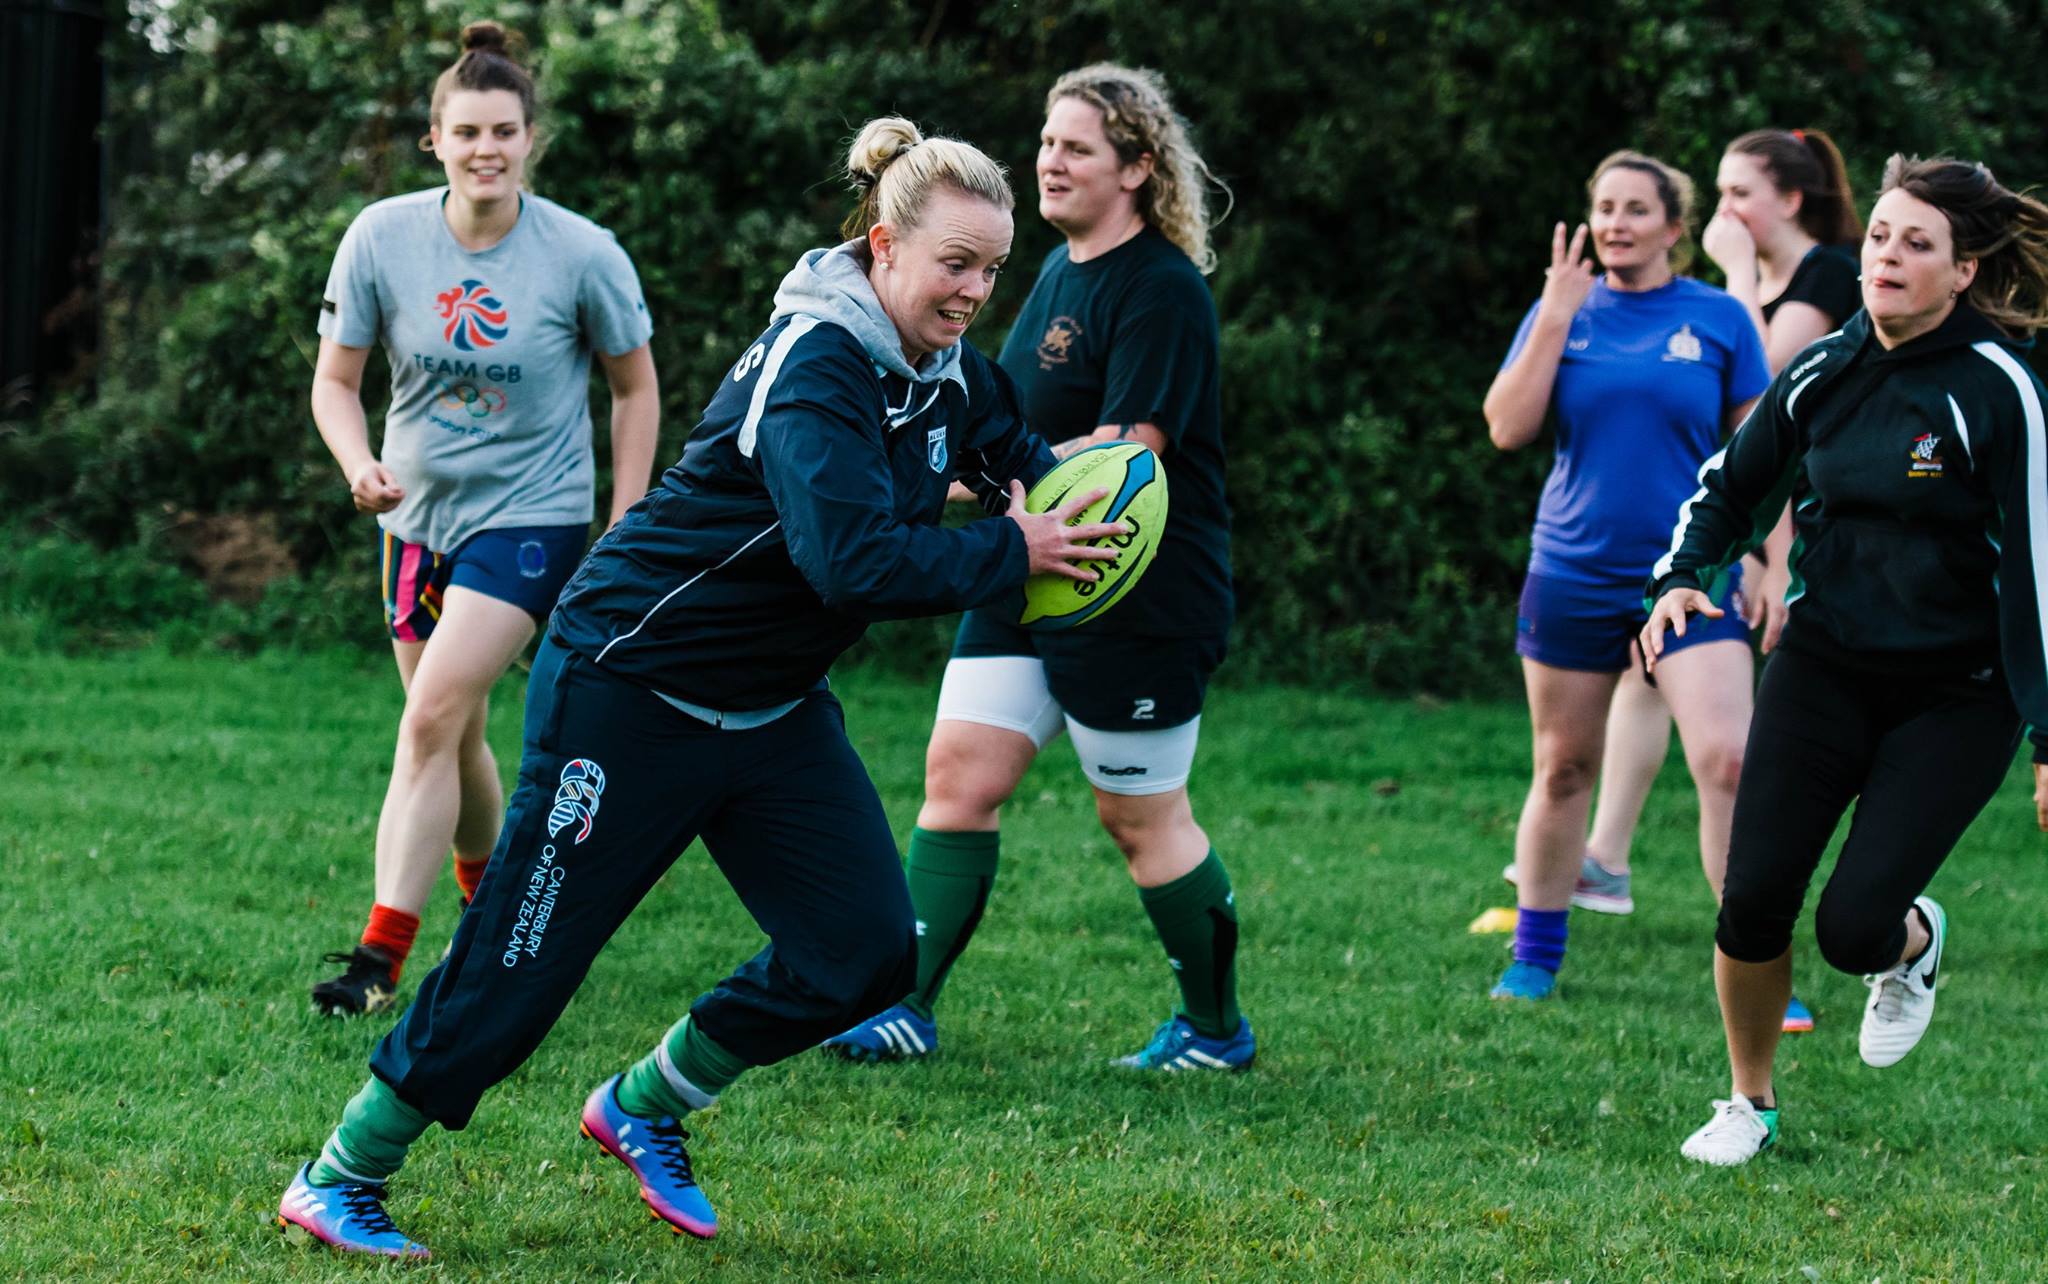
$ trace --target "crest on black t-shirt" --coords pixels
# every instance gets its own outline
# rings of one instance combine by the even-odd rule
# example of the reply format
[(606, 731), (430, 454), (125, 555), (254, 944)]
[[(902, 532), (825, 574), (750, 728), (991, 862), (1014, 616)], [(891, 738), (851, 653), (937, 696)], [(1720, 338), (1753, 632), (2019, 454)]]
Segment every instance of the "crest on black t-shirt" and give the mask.
[(1082, 333), (1080, 326), (1074, 318), (1062, 315), (1052, 320), (1037, 347), (1041, 369), (1049, 370), (1058, 365), (1064, 364), (1070, 359), (1072, 346)]

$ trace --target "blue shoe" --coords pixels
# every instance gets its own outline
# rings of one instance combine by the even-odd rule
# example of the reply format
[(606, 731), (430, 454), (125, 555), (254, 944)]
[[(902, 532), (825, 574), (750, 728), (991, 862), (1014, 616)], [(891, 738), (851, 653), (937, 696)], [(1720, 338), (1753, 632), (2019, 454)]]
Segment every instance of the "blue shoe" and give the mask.
[(1782, 1033), (1808, 1033), (1814, 1029), (1814, 1016), (1807, 1006), (1794, 995), (1789, 998), (1782, 1026)]
[(1511, 964), (1489, 993), (1489, 997), (1498, 1000), (1543, 1000), (1553, 996), (1557, 978), (1557, 974), (1534, 964), (1517, 961)]
[(581, 1117), (581, 1132), (627, 1166), (640, 1183), (640, 1193), (656, 1218), (665, 1222), (675, 1231), (706, 1239), (716, 1236), (718, 1226), (715, 1212), (694, 1178), (690, 1159), (684, 1144), (690, 1134), (669, 1117), (649, 1119), (629, 1114), (619, 1106), (615, 1091), (622, 1076), (617, 1074), (596, 1089), (587, 1100)]
[(399, 1232), (383, 1207), (387, 1189), (379, 1183), (347, 1182), (316, 1187), (308, 1181), (310, 1163), (300, 1169), (280, 1202), (277, 1221), (280, 1228), (295, 1225), (330, 1247), (343, 1251), (421, 1260), (431, 1257), (428, 1249)]
[(1200, 1034), (1186, 1018), (1177, 1014), (1158, 1027), (1147, 1045), (1137, 1053), (1115, 1059), (1114, 1064), (1127, 1068), (1172, 1071), (1199, 1069), (1239, 1071), (1249, 1068), (1256, 1056), (1256, 1041), (1248, 1020), (1241, 1019), (1237, 1031), (1225, 1038), (1213, 1038)]
[(935, 1023), (919, 1015), (907, 1006), (898, 1004), (819, 1045), (824, 1052), (851, 1060), (873, 1063), (917, 1059), (936, 1052), (938, 1045)]

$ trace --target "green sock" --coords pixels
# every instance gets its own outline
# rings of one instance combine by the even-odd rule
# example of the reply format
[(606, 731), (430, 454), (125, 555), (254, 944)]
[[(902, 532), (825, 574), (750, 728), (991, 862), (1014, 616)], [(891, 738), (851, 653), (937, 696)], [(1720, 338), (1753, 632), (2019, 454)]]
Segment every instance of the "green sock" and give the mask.
[(713, 1041), (687, 1015), (671, 1028), (654, 1051), (634, 1064), (623, 1075), (615, 1093), (619, 1104), (626, 1112), (644, 1118), (673, 1117), (679, 1119), (691, 1111), (713, 1105), (719, 1094), (748, 1068), (749, 1064)]
[(1214, 1038), (1228, 1037), (1238, 1029), (1241, 1018), (1236, 995), (1235, 957), (1238, 939), (1238, 923), (1229, 876), (1212, 849), (1193, 871), (1165, 885), (1139, 889), (1140, 898), (1166, 950), (1182, 994), (1180, 1012), (1201, 1034)]
[(401, 1100), (383, 1081), (373, 1076), (346, 1106), (342, 1120), (312, 1166), (307, 1180), (314, 1185), (330, 1185), (349, 1180), (381, 1183), (403, 1166), (409, 1146), (426, 1131), (432, 1120)]
[(998, 866), (999, 832), (951, 832), (914, 829), (908, 852), (907, 879), (917, 918), (918, 946), (917, 989), (904, 1003), (927, 1020), (932, 1019), (933, 1007), (950, 970), (978, 926), (988, 900)]

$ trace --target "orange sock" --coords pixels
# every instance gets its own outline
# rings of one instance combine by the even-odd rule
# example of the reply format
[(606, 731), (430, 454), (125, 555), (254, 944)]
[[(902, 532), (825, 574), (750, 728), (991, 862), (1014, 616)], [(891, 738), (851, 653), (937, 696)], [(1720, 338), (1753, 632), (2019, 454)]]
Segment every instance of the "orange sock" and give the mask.
[(392, 957), (391, 979), (395, 985), (411, 947), (420, 924), (419, 916), (376, 903), (372, 908), (367, 925), (361, 938), (361, 944), (377, 947)]
[(474, 897), (489, 861), (488, 857), (473, 861), (464, 859), (458, 856), (454, 863), (455, 877), (466, 903)]

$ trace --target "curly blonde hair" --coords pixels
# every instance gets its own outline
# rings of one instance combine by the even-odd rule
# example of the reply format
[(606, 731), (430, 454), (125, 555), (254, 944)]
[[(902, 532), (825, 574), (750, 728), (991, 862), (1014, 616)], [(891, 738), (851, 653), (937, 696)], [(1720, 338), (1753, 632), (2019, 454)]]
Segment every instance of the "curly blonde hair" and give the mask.
[[(1230, 212), (1231, 192), (1192, 146), (1186, 121), (1172, 106), (1162, 76), (1151, 70), (1104, 62), (1090, 65), (1061, 75), (1047, 95), (1047, 113), (1062, 99), (1073, 98), (1092, 105), (1102, 113), (1105, 134), (1122, 164), (1133, 164), (1149, 153), (1154, 160), (1152, 174), (1136, 193), (1139, 215), (1181, 249), (1205, 276), (1214, 270), (1217, 258), (1210, 244), (1210, 228)], [(1208, 216), (1208, 193), (1212, 187), (1225, 196), (1225, 210), (1213, 220)]]
[(902, 117), (885, 117), (867, 121), (852, 144), (846, 159), (846, 176), (860, 195), (855, 209), (841, 228), (847, 239), (859, 239), (880, 222), (904, 229), (917, 226), (934, 189), (942, 184), (985, 200), (1007, 212), (1014, 208), (1015, 199), (1003, 167), (972, 145), (956, 139), (923, 136), (914, 123)]

